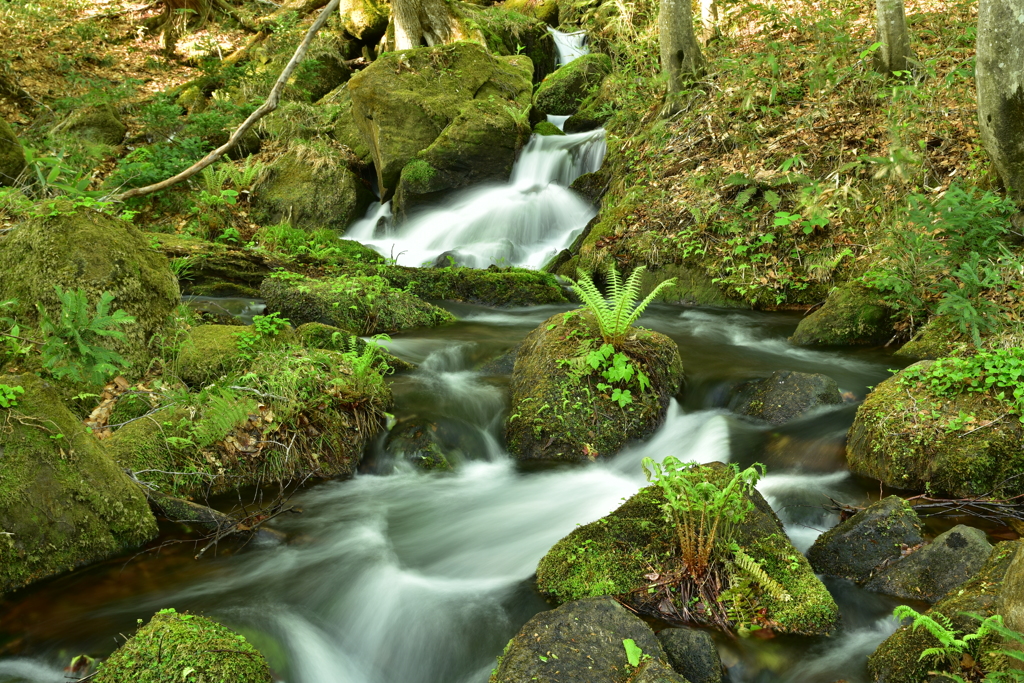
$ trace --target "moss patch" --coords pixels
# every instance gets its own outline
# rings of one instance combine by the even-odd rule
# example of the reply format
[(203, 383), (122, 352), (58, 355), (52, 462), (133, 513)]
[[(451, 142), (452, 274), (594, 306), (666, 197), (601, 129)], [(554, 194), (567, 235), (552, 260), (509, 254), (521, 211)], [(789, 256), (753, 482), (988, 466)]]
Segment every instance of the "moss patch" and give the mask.
[(538, 123), (534, 126), (533, 131), (534, 134), (546, 136), (563, 136), (566, 134), (552, 123), (546, 120)]
[(575, 114), (583, 102), (612, 70), (612, 60), (605, 54), (594, 53), (580, 57), (561, 67), (543, 80), (534, 97), (534, 106), (543, 113), (561, 116)]
[(885, 307), (879, 294), (856, 283), (846, 283), (830, 293), (823, 306), (803, 319), (791, 339), (793, 343), (804, 345), (839, 345), (858, 344), (879, 345), (889, 340), (893, 334), (891, 312)]
[(20, 143), (6, 121), (0, 116), (0, 186), (6, 186), (13, 185), (25, 166), (24, 154)]
[(422, 298), (452, 300), (495, 306), (521, 306), (556, 303), (564, 303), (566, 299), (560, 286), (552, 275), (519, 268), (500, 268), (494, 265), (485, 270), (461, 267), (441, 268), (416, 268), (397, 266), (367, 268), (351, 264), (346, 268), (353, 273), (379, 273), (395, 288), (402, 289)]

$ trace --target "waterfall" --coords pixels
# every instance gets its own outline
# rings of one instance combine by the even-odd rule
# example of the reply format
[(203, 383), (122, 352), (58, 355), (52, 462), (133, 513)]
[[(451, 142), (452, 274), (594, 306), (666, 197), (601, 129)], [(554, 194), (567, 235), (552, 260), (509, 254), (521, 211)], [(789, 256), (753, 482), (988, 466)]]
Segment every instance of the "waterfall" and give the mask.
[(557, 52), (557, 62), (558, 66), (562, 66), (581, 56), (588, 54), (588, 50), (586, 46), (587, 37), (585, 31), (580, 31), (569, 33), (564, 33), (549, 27), (549, 30), (554, 40)]

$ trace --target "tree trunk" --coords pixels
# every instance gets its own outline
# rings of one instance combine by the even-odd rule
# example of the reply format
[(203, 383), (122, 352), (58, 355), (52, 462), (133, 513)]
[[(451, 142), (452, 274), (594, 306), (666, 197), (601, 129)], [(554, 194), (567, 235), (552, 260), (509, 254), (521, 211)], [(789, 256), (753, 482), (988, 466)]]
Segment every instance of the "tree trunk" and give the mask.
[(979, 120), (982, 142), (1011, 197), (1020, 204), (1024, 202), (1024, 0), (980, 0), (977, 37), (976, 76)]
[(464, 38), (460, 30), (455, 16), (443, 0), (392, 0), (392, 5), (394, 20), (394, 42), (396, 51), (420, 47), (424, 45), (431, 46), (448, 43)]
[(668, 89), (670, 94), (680, 92), (686, 82), (703, 74), (704, 61), (694, 31), (691, 4), (690, 0), (660, 0), (659, 19), (660, 49), (662, 69), (668, 77)]
[(910, 47), (910, 41), (906, 23), (903, 0), (876, 0), (876, 37), (881, 46), (875, 54), (875, 67), (878, 72), (890, 74), (899, 71), (906, 71), (910, 69), (913, 54)]
[(700, 0), (702, 31), (702, 37), (706, 43), (711, 40), (720, 35), (719, 22), (719, 10), (716, 0)]

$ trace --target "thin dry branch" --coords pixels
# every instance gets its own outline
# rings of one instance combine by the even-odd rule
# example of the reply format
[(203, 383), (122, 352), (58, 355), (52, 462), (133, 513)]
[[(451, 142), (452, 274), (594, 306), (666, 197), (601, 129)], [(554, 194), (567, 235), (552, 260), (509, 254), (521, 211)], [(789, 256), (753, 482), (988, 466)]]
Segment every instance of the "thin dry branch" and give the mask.
[(139, 188), (134, 188), (110, 198), (115, 201), (123, 201), (130, 198), (148, 195), (168, 188), (197, 174), (215, 162), (235, 146), (256, 122), (277, 108), (283, 88), (299, 64), (304, 58), (315, 35), (326, 22), (330, 14), (338, 7), (340, 0), (331, 0), (312, 25), (290, 60), (281, 73), (263, 105), (255, 111), (234, 131), (225, 144), (214, 150), (194, 165), (172, 177), (160, 182)]

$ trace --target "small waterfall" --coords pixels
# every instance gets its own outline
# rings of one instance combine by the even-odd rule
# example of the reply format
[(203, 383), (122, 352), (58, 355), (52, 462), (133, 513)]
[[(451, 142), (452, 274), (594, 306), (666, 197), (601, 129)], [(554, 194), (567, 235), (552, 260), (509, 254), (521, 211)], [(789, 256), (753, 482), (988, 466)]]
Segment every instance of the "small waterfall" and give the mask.
[(588, 50), (586, 46), (587, 36), (584, 31), (578, 31), (570, 33), (564, 33), (549, 27), (549, 31), (554, 39), (557, 53), (557, 65), (562, 66), (581, 56), (588, 54)]

